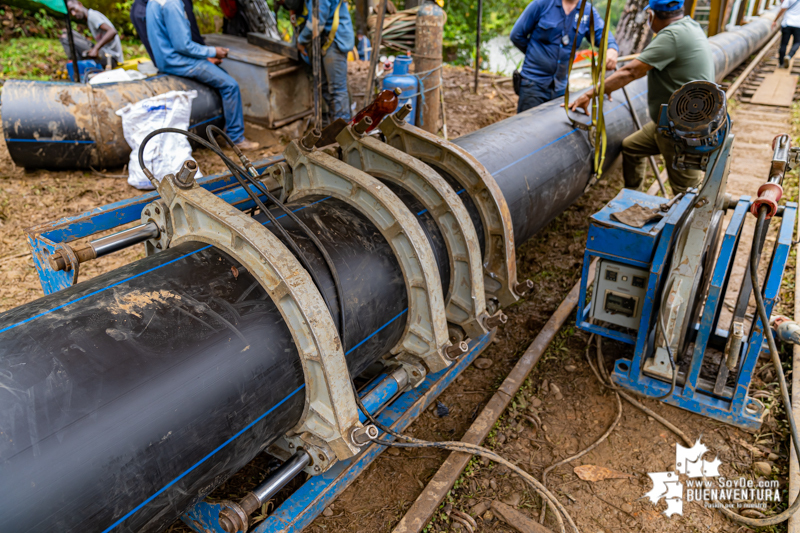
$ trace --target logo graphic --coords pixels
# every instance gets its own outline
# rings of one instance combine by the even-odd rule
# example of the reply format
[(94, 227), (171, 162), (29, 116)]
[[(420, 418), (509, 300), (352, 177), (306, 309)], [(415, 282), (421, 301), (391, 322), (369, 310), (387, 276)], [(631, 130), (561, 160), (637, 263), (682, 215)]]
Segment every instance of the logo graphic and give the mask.
[(689, 478), (708, 477), (719, 477), (719, 467), (722, 463), (717, 457), (712, 461), (706, 461), (702, 457), (709, 449), (698, 439), (694, 446), (686, 448), (676, 443), (675, 471), (666, 472), (648, 473), (653, 483), (653, 489), (644, 495), (654, 504), (658, 504), (663, 497), (666, 501), (668, 508), (663, 512), (668, 518), (675, 514), (683, 515), (684, 486), (678, 475), (683, 474)]

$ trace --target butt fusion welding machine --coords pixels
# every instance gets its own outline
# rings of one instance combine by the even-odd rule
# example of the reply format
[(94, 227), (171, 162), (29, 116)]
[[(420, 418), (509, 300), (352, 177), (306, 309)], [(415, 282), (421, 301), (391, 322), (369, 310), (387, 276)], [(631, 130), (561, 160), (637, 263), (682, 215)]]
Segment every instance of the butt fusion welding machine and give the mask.
[[(750, 251), (751, 243), (743, 242), (743, 228), (748, 212), (756, 214), (763, 205), (769, 205), (768, 217), (782, 218), (766, 273), (762, 291), (768, 315), (776, 301), (792, 243), (797, 204), (791, 202), (779, 208), (784, 173), (798, 164), (798, 150), (790, 147), (789, 135), (779, 135), (773, 142), (774, 153), (768, 181), (758, 189), (758, 198), (725, 194), (733, 140), (724, 92), (714, 83), (698, 81), (683, 85), (661, 109), (657, 131), (675, 143), (674, 168), (705, 170), (705, 178), (699, 190), (692, 189), (669, 200), (626, 189), (591, 218), (583, 266), (578, 321), (579, 329), (635, 346), (632, 358), (616, 359), (611, 379), (618, 385), (635, 392), (751, 431), (760, 428), (766, 407), (748, 392), (757, 358), (767, 348), (764, 336), (769, 327), (746, 312), (753, 287), (749, 275), (734, 274), (734, 257)], [(764, 225), (764, 233), (752, 241), (762, 248), (768, 225)], [(736, 297), (733, 309), (724, 303), (727, 292)], [(591, 294), (590, 262), (597, 257)], [(730, 215), (726, 229), (722, 222)]]

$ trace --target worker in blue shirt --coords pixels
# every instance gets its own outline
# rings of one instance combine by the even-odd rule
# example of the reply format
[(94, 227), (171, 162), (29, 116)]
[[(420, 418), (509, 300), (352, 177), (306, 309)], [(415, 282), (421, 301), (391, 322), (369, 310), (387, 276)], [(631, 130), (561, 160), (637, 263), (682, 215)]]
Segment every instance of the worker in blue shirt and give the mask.
[[(322, 64), (322, 96), (328, 107), (328, 113), (323, 118), (322, 127), (339, 118), (349, 121), (351, 117), (350, 104), (347, 83), (347, 53), (355, 47), (353, 24), (348, 9), (348, 3), (344, 0), (319, 0), (319, 25), (321, 32)], [(311, 48), (312, 32), (312, 22), (311, 18), (312, 6), (311, 0), (306, 0), (303, 15), (307, 17), (297, 39), (297, 47), (301, 54), (307, 56)]]
[(258, 148), (259, 144), (245, 139), (242, 101), (238, 83), (220, 67), (207, 59), (212, 58), (222, 59), (227, 57), (228, 48), (201, 45), (193, 41), (188, 17), (182, 0), (149, 0), (146, 9), (146, 31), (151, 47), (154, 61), (160, 72), (194, 79), (218, 90), (222, 99), (225, 122), (225, 131), (241, 150), (253, 150)]
[[(587, 3), (581, 17), (577, 12), (581, 0), (533, 0), (526, 8), (513, 27), (510, 37), (513, 44), (525, 54), (522, 70), (517, 113), (521, 112), (564, 95), (568, 81), (567, 76), (569, 61), (578, 22), (580, 20), (580, 30), (577, 37), (577, 48), (581, 46), (582, 39), (589, 39), (590, 21), (590, 10), (594, 13), (595, 42), (600, 45), (604, 24), (603, 19), (594, 7)], [(615, 70), (619, 50), (613, 35), (609, 33), (606, 69)]]

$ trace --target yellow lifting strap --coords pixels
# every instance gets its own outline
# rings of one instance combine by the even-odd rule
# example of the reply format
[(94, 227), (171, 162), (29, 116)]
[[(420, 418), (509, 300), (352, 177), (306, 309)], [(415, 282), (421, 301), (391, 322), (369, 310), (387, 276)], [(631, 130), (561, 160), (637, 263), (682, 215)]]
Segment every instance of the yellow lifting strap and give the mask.
[(328, 38), (322, 47), (322, 51), (323, 55), (327, 52), (328, 48), (333, 44), (335, 37), (340, 21), (340, 10), (344, 0), (340, 0), (335, 10), (331, 28)]
[[(610, 26), (611, 0), (608, 0), (604, 20), (604, 26), (600, 45), (597, 57), (599, 68), (595, 61), (595, 55), (591, 53), (591, 64), (592, 86), (594, 90), (594, 97), (592, 98), (591, 119), (589, 124), (582, 123), (572, 118), (569, 113), (569, 78), (572, 71), (582, 19), (587, 0), (582, 0), (578, 12), (576, 23), (576, 30), (570, 55), (564, 106), (569, 120), (575, 127), (589, 132), (590, 139), (594, 134), (594, 172), (587, 188), (593, 185), (601, 177), (604, 163), (607, 145), (607, 139), (603, 109), (605, 85), (606, 63)], [(594, 10), (590, 4), (589, 22), (590, 44), (592, 53), (596, 48)]]
[[(340, 9), (345, 0), (340, 0), (335, 10), (331, 28), (327, 39), (322, 48), (322, 54), (324, 55), (327, 51), (329, 47), (333, 44), (340, 21)], [(308, 20), (309, 14), (307, 6), (304, 3), (302, 14), (297, 19), (297, 28), (302, 27), (306, 22)]]

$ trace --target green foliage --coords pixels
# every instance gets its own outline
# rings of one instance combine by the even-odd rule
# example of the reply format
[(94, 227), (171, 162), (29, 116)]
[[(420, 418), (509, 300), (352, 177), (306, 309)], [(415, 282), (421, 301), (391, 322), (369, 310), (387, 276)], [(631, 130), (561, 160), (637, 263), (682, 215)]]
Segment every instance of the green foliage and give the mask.
[(3, 79), (11, 78), (41, 80), (47, 80), (51, 78), (53, 58), (64, 56), (63, 50), (58, 40), (35, 38), (26, 38), (22, 37), (0, 42), (0, 63), (2, 67), (1, 75)]

